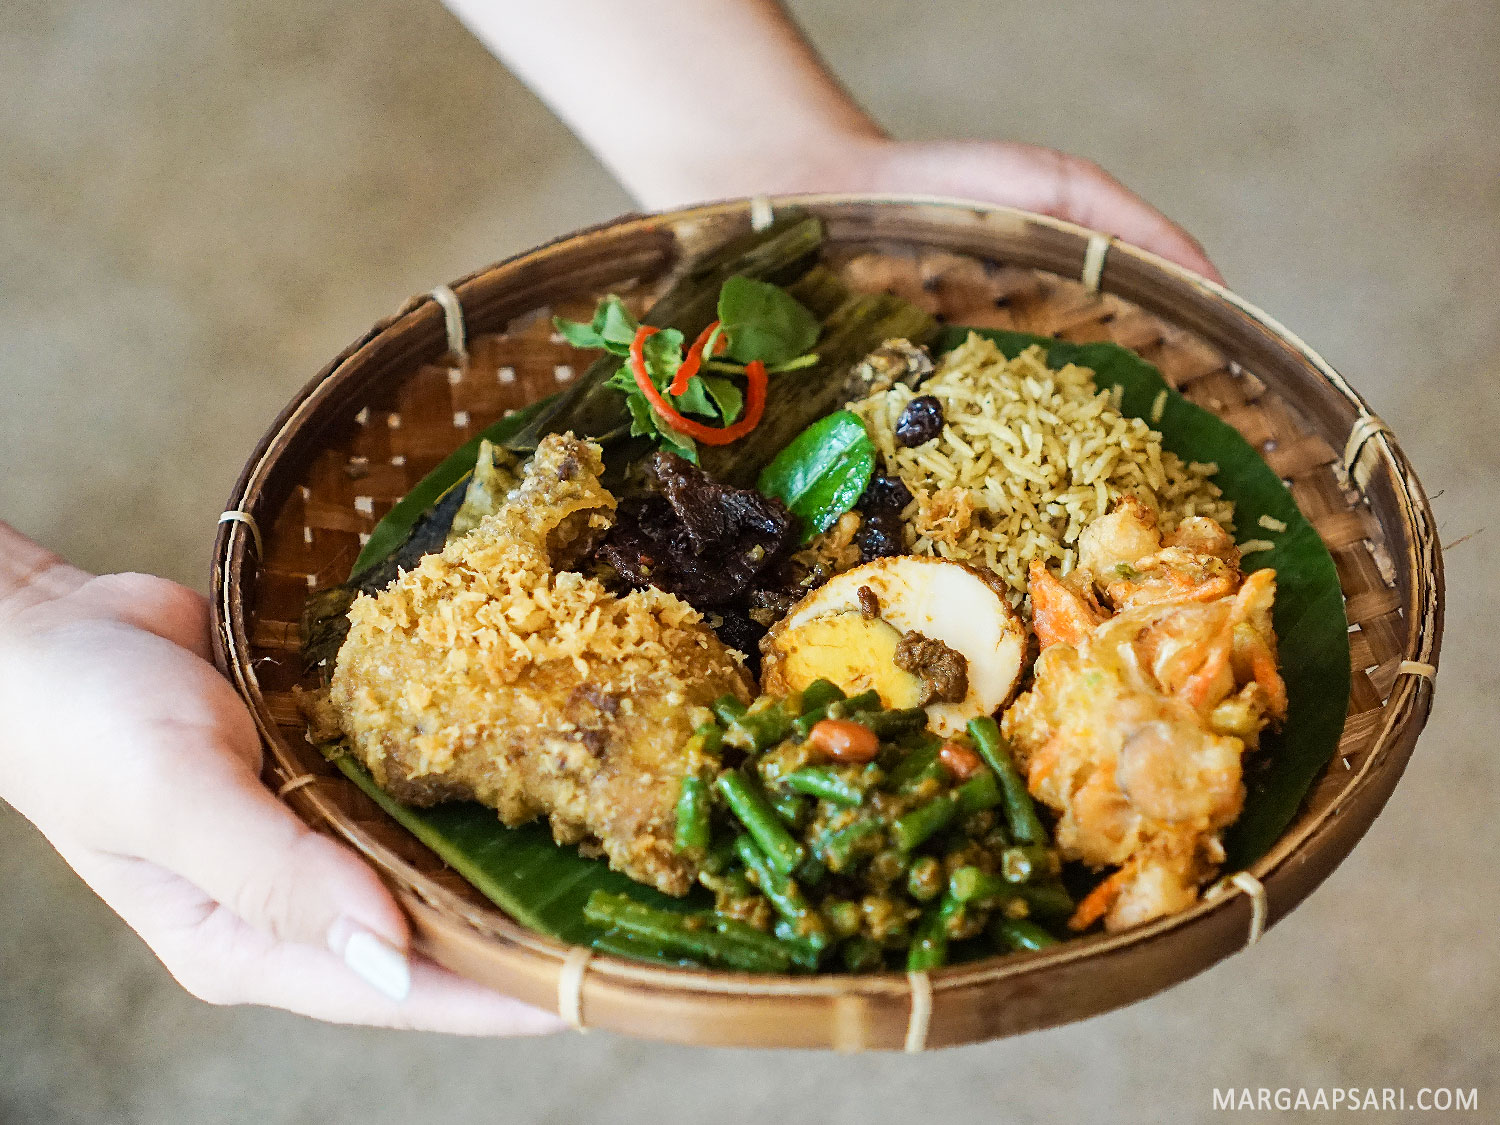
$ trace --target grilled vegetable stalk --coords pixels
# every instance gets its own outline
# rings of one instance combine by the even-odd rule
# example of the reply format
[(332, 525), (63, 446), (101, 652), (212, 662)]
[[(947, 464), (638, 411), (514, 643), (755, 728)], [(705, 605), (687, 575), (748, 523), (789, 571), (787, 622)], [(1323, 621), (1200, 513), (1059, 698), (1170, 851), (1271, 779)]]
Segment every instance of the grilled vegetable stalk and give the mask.
[[(714, 319), (720, 290), (726, 278), (739, 275), (786, 285), (805, 273), (821, 246), (823, 237), (821, 220), (790, 210), (765, 230), (735, 238), (696, 263), (660, 297), (643, 318), (643, 324), (677, 328), (691, 339)], [(630, 422), (624, 396), (603, 384), (620, 368), (620, 358), (607, 354), (595, 361), (568, 391), (505, 444), (512, 451), (529, 452), (549, 433), (569, 431), (603, 442), (622, 435)]]
[(700, 450), (701, 467), (718, 480), (739, 487), (752, 487), (762, 467), (811, 423), (868, 392), (868, 387), (853, 367), (886, 339), (900, 337), (922, 344), (936, 336), (937, 324), (928, 314), (894, 295), (861, 295), (849, 297), (826, 317), (823, 334), (817, 345), (818, 363), (810, 368), (773, 376), (762, 422), (754, 431), (730, 445)]

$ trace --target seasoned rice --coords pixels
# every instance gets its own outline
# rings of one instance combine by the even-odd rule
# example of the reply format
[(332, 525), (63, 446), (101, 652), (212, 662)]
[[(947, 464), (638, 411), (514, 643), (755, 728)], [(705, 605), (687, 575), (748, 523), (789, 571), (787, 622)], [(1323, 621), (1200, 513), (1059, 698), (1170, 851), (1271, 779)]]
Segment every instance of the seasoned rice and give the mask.
[(1075, 566), (1078, 533), (1125, 493), (1131, 493), (1157, 512), (1167, 532), (1189, 516), (1210, 516), (1232, 532), (1233, 506), (1210, 479), (1217, 465), (1183, 461), (1161, 447), (1161, 435), (1145, 421), (1120, 414), (1118, 395), (1096, 389), (1092, 370), (1074, 365), (1052, 372), (1040, 347), (1032, 347), (1010, 361), (989, 341), (972, 333), (964, 344), (947, 355), (919, 392), (940, 400), (946, 421), (941, 435), (915, 448), (898, 447), (893, 433), (902, 412), (917, 392), (899, 383), (850, 405), (865, 421), (888, 472), (900, 476), (915, 498), (904, 514), (910, 547), (918, 554), (937, 555), (988, 567), (1008, 582), (1017, 605), (1025, 594), (1027, 565), (1034, 557), (1049, 561), (1065, 573)]

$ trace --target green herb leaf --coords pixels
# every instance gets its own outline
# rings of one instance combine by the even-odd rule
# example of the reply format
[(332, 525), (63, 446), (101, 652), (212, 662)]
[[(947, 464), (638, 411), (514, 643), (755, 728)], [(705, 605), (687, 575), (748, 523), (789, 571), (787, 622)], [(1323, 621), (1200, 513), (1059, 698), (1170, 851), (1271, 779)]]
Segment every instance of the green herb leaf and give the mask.
[(618, 355), (626, 355), (639, 325), (618, 296), (610, 295), (601, 300), (590, 323), (573, 321), (560, 317), (553, 317), (554, 328), (574, 347), (589, 349), (604, 349)]
[(637, 388), (625, 401), (631, 416), (631, 437), (650, 437), (669, 447), (694, 464), (698, 463), (697, 445), (692, 438), (669, 427)]
[(866, 488), (873, 473), (877, 453), (862, 421), (850, 411), (839, 411), (818, 420), (793, 439), (760, 474), (755, 486), (764, 495), (782, 500), (804, 523), (803, 543), (829, 528), (841, 516), (853, 508)]
[[(1219, 465), (1214, 481), (1235, 504), (1240, 539), (1266, 515), (1287, 524), (1286, 531), (1266, 536), (1275, 548), (1246, 558), (1252, 568), (1272, 567), (1278, 573), (1274, 617), (1280, 664), (1289, 694), (1289, 716), (1282, 730), (1265, 734), (1260, 752), (1246, 756), (1247, 799), (1240, 817), (1225, 835), (1229, 871), (1244, 867), (1266, 853), (1295, 816), (1314, 780), (1333, 756), (1341, 736), (1350, 689), (1349, 641), (1341, 587), (1330, 553), (1278, 476), (1232, 426), (1172, 390), (1157, 369), (1126, 348), (1107, 343), (1079, 344), (1017, 332), (977, 330), (1011, 358), (1035, 343), (1047, 349), (1049, 365), (1057, 369), (1071, 362), (1093, 369), (1098, 387), (1120, 386), (1123, 413), (1148, 420), (1158, 393), (1168, 391), (1160, 421), (1151, 425), (1163, 434), (1163, 446), (1185, 459)], [(961, 344), (971, 330), (951, 327), (940, 341), (945, 351)]]
[(729, 379), (717, 376), (702, 376), (702, 381), (710, 398), (712, 399), (725, 426), (732, 424), (738, 419), (742, 411), (744, 398), (743, 393), (737, 385)]
[(817, 317), (779, 286), (742, 276), (733, 276), (725, 282), (719, 294), (718, 313), (728, 338), (727, 355), (742, 364), (756, 359), (770, 365), (788, 362), (808, 351), (818, 339), (820, 327)]
[(676, 329), (667, 328), (654, 333), (645, 340), (641, 351), (647, 371), (658, 389), (665, 390), (683, 362), (683, 333)]
[(668, 402), (680, 413), (700, 415), (711, 420), (716, 419), (719, 415), (718, 409), (712, 400), (701, 376), (693, 376), (689, 381), (684, 393), (679, 396), (668, 395)]
[(607, 346), (592, 324), (568, 320), (557, 315), (553, 320), (554, 326), (560, 335), (572, 346), (581, 349), (601, 349)]
[(594, 330), (608, 348), (618, 354), (626, 354), (639, 327), (639, 323), (630, 313), (620, 298), (612, 294), (602, 300), (596, 312), (592, 326)]

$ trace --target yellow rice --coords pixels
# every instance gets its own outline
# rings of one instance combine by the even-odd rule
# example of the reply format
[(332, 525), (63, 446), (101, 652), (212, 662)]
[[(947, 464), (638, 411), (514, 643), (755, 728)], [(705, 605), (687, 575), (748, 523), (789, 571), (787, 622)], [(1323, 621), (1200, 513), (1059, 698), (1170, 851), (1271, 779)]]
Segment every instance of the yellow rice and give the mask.
[(864, 419), (888, 472), (900, 476), (916, 499), (905, 513), (910, 547), (918, 554), (938, 555), (990, 568), (1008, 583), (1018, 604), (1025, 593), (1027, 565), (1034, 558), (1047, 560), (1065, 573), (1075, 566), (1077, 536), (1092, 519), (1108, 510), (1122, 494), (1132, 493), (1156, 511), (1168, 532), (1189, 515), (1211, 516), (1232, 531), (1233, 506), (1209, 479), (1217, 465), (1182, 461), (1161, 447), (1161, 435), (1142, 420), (1121, 415), (1117, 395), (1095, 389), (1092, 370), (1072, 365), (1055, 372), (1047, 368), (1043, 349), (1034, 346), (1010, 361), (989, 341), (974, 335), (947, 356), (919, 392), (940, 400), (946, 421), (940, 436), (915, 448), (898, 447), (893, 432), (902, 412), (917, 392), (898, 384), (850, 406)]

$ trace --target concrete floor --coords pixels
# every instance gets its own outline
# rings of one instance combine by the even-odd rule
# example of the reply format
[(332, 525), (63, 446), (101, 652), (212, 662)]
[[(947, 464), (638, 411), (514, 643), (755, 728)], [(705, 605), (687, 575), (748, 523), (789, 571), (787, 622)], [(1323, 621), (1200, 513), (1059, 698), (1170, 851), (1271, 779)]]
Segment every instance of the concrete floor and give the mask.
[[(1141, 1121), (1212, 1119), (1213, 1087), (1478, 1086), (1481, 1119), (1500, 1118), (1497, 789), (1496, 519), (1500, 254), (1500, 10), (1488, 3), (1346, 2), (941, 4), (800, 0), (792, 5), (849, 84), (898, 135), (1026, 138), (1093, 156), (1199, 234), (1234, 286), (1294, 327), (1344, 371), (1399, 433), (1436, 502), (1445, 543), (1479, 532), (1449, 553), (1450, 617), (1437, 710), (1397, 795), (1356, 852), (1312, 899), (1257, 947), (1165, 995), (1101, 1019), (1005, 1043), (914, 1059), (694, 1051), (595, 1035), (510, 1044), (340, 1029), (265, 1010), (213, 1010), (188, 998), (19, 817), (0, 806), (0, 1122), (645, 1121), (730, 1120)], [(246, 453), (279, 406), (320, 364), (406, 295), (629, 205), (604, 172), (433, 0), (268, 0), (239, 6), (169, 0), (8, 1), (0, 35), (0, 514), (90, 568), (152, 570), (203, 587), (214, 519)]]

